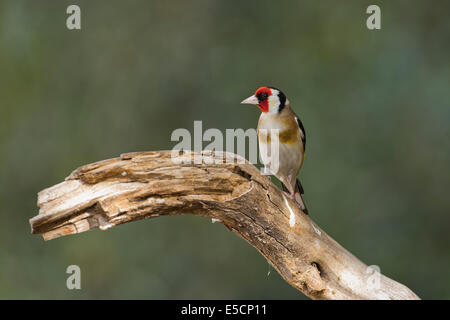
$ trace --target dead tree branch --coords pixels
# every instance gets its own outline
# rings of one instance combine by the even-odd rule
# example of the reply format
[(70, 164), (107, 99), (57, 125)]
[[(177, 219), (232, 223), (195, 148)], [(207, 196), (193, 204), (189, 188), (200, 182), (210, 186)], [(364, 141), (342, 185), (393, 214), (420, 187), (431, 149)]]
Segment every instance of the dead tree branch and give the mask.
[[(160, 151), (124, 154), (120, 157), (87, 165), (76, 170), (63, 182), (40, 192), (38, 196), (39, 214), (30, 220), (33, 234), (42, 234), (46, 241), (61, 236), (83, 232), (97, 227), (104, 230), (127, 222), (157, 217), (163, 215), (192, 214), (218, 220), (253, 246), (267, 259), (287, 282), (313, 299), (418, 299), (417, 295), (403, 285), (372, 270), (331, 238), (290, 201), (286, 199), (277, 187), (255, 167), (243, 159), (232, 154), (203, 152), (203, 164), (176, 164), (179, 159), (193, 159), (194, 153), (185, 153), (173, 159), (170, 151)], [(243, 163), (232, 162), (235, 157)]]

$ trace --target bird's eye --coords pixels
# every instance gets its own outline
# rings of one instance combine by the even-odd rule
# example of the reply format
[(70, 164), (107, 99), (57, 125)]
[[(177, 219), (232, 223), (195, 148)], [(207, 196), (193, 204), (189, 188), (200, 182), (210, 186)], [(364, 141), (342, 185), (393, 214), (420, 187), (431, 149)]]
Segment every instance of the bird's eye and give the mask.
[(264, 92), (259, 95), (259, 100), (263, 101), (267, 99), (268, 97), (268, 93)]

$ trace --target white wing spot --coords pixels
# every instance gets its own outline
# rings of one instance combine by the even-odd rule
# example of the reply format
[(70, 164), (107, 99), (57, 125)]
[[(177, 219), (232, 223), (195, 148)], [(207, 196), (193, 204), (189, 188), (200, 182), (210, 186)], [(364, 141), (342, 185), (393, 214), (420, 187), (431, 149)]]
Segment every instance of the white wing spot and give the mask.
[[(304, 139), (305, 138), (303, 130), (300, 128), (300, 127), (299, 125), (299, 129), (302, 139)], [(295, 117), (296, 122), (298, 123), (299, 121), (297, 117)]]

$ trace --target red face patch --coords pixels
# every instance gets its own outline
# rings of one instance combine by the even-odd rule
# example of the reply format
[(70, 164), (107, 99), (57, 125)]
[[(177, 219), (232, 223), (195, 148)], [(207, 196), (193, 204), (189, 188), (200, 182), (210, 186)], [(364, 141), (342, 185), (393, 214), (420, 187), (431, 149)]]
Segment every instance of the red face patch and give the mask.
[(258, 99), (258, 106), (261, 110), (263, 112), (268, 112), (269, 110), (269, 103), (268, 99), (272, 94), (272, 92), (270, 88), (266, 87), (262, 87), (258, 89), (257, 89), (255, 93), (255, 95)]

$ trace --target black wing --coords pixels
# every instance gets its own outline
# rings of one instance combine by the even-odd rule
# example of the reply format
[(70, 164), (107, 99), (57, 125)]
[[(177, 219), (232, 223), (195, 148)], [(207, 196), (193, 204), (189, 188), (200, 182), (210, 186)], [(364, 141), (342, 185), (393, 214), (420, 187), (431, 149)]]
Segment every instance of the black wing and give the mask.
[(301, 136), (303, 144), (304, 150), (306, 150), (306, 132), (303, 125), (301, 121), (297, 116), (296, 119), (296, 120), (301, 132)]

